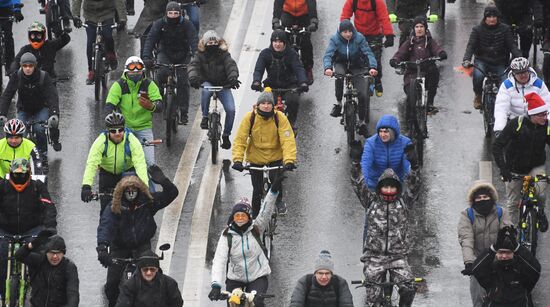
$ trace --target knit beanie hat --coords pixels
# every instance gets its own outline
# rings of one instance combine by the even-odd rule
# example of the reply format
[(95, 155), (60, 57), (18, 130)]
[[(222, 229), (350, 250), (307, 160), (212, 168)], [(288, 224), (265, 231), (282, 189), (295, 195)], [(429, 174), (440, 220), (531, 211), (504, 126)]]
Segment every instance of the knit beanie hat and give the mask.
[(492, 198), (492, 191), (488, 188), (478, 188), (473, 194), (473, 199), (481, 195), (486, 195)]
[(274, 101), (272, 92), (271, 91), (271, 90), (266, 88), (259, 96), (257, 100), (257, 105), (258, 105), (264, 102), (268, 102), (274, 105)]
[(354, 28), (354, 27), (350, 20), (349, 19), (345, 19), (341, 21), (339, 26), (338, 31), (340, 33), (346, 30), (351, 31), (353, 32)]
[(148, 251), (145, 253), (139, 258), (138, 265), (139, 268), (152, 267), (160, 268), (160, 265), (159, 258), (155, 253), (151, 251)]
[(533, 92), (528, 94), (524, 96), (528, 106), (528, 115), (532, 115), (548, 111), (548, 107), (542, 98), (537, 94)]
[(493, 16), (500, 17), (500, 12), (496, 6), (490, 5), (486, 7), (485, 6), (484, 13), (484, 18), (488, 17), (489, 16)]
[(273, 31), (270, 39), (271, 43), (277, 40), (283, 41), (286, 46), (287, 42), (287, 36), (284, 30), (278, 29), (277, 29)]
[(35, 56), (31, 53), (29, 52), (25, 52), (21, 57), (20, 61), (20, 65), (27, 64), (33, 64), (35, 67), (37, 64), (37, 60)]
[(64, 240), (61, 236), (57, 235), (53, 235), (55, 236), (50, 237), (45, 249), (47, 251), (45, 252), (52, 251), (60, 251), (64, 253), (66, 252), (66, 245)]
[(219, 42), (220, 38), (218, 34), (213, 30), (207, 30), (203, 35), (202, 39), (204, 43), (205, 44), (206, 44), (210, 41), (214, 41)]
[(314, 265), (314, 272), (316, 272), (319, 270), (327, 270), (331, 272), (335, 271), (334, 270), (334, 263), (331, 256), (330, 252), (326, 250), (322, 250), (319, 254), (315, 260)]
[(424, 29), (428, 29), (428, 23), (426, 17), (427, 16), (418, 15), (420, 16), (416, 16), (413, 21), (413, 27), (417, 25), (417, 24), (421, 24), (426, 28)]
[(247, 198), (245, 197), (243, 197), (239, 202), (234, 205), (231, 214), (231, 216), (238, 212), (243, 212), (247, 214), (250, 219), (251, 216), (252, 208)]

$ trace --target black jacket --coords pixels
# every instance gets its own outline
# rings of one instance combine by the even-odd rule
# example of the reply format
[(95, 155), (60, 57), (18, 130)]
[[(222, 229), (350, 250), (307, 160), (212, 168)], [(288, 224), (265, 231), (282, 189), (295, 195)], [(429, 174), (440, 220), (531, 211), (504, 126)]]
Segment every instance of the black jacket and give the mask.
[(20, 60), (22, 55), (27, 52), (34, 54), (37, 59), (38, 63), (37, 67), (49, 73), (52, 78), (56, 76), (54, 68), (56, 53), (69, 43), (71, 39), (69, 35), (65, 32), (63, 32), (62, 36), (58, 38), (51, 40), (46, 40), (43, 46), (39, 49), (34, 49), (30, 44), (22, 46), (19, 52), (15, 57), (12, 63), (10, 68), (11, 72), (17, 71), (20, 67)]
[(533, 13), (533, 9), (538, 6), (538, 0), (525, 0), (521, 1), (511, 0), (494, 0), (495, 4), (504, 19), (509, 20), (513, 20), (517, 21), (530, 19), (530, 18)]
[(35, 181), (31, 179), (28, 186), (21, 193), (17, 192), (8, 180), (0, 179), (0, 228), (12, 234), (21, 234), (26, 232), (35, 227), (42, 225), (47, 228), (55, 228), (57, 224), (56, 221), (56, 208), (50, 197), (45, 184), (40, 181)]
[[(43, 108), (48, 106), (50, 115), (59, 114), (59, 99), (57, 89), (48, 73), (46, 71), (42, 86), (40, 83), (40, 69), (35, 69), (34, 73), (30, 76), (24, 76), (23, 72), (19, 70), (11, 75), (9, 81), (0, 98), (0, 115), (6, 115), (12, 100), (16, 92), (18, 93), (17, 110), (34, 114)], [(22, 76), (21, 81), (19, 75)]]
[(264, 81), (264, 85), (276, 88), (287, 88), (295, 86), (302, 83), (307, 83), (307, 79), (304, 67), (296, 51), (288, 46), (281, 52), (275, 52), (271, 46), (262, 50), (257, 60), (253, 76), (253, 82), (261, 81), (265, 70), (267, 73), (267, 77)]
[(15, 257), (29, 266), (32, 288), (30, 301), (33, 306), (48, 307), (75, 307), (79, 306), (79, 283), (77, 267), (72, 261), (65, 257), (58, 266), (53, 266), (49, 263), (45, 254), (31, 251), (26, 246), (17, 250)]
[(506, 265), (497, 262), (495, 258), (495, 252), (490, 249), (488, 249), (478, 256), (473, 266), (472, 272), (479, 283), (487, 292), (492, 306), (497, 307), (504, 307), (527, 306), (527, 297), (536, 284), (540, 276), (541, 266), (537, 259), (525, 247), (521, 246), (514, 254), (513, 260), (510, 264)]
[(334, 274), (327, 286), (322, 286), (318, 283), (314, 274), (308, 274), (299, 279), (292, 293), (289, 307), (353, 307), (353, 299), (347, 283), (345, 279)]
[[(550, 144), (550, 136), (546, 125), (543, 126), (535, 125), (527, 118), (518, 117), (518, 118), (510, 120), (500, 134), (495, 140), (493, 144), (493, 155), (496, 163), (500, 169), (506, 168), (512, 172), (520, 174), (527, 174), (535, 167), (545, 164), (546, 157), (545, 148), (546, 144)], [(520, 128), (520, 118), (522, 118)]]
[(198, 41), (198, 37), (195, 29), (191, 22), (182, 17), (179, 23), (172, 25), (168, 24), (165, 17), (162, 17), (154, 22), (145, 42), (143, 50), (143, 59), (152, 58), (152, 51), (158, 43), (159, 47), (158, 50), (168, 56), (173, 63), (182, 63), (192, 54), (197, 50)]
[(237, 80), (239, 76), (238, 68), (236, 62), (232, 59), (230, 54), (227, 50), (226, 42), (220, 43), (219, 48), (215, 53), (211, 54), (205, 51), (202, 39), (198, 51), (188, 67), (188, 71), (189, 79), (191, 80), (196, 78), (202, 82), (207, 81), (217, 86), (228, 85), (231, 78)]
[(172, 278), (162, 273), (162, 270), (159, 270), (154, 280), (150, 283), (144, 280), (139, 272), (121, 286), (117, 302), (116, 307), (179, 307), (183, 306), (183, 300), (176, 281)]
[(463, 59), (465, 61), (470, 61), (473, 54), (478, 59), (489, 64), (498, 65), (508, 65), (510, 58), (510, 53), (512, 53), (513, 58), (522, 56), (521, 52), (515, 44), (513, 38), (511, 30), (509, 26), (499, 22), (496, 26), (487, 26), (482, 20), (481, 24), (474, 27), (471, 32)]

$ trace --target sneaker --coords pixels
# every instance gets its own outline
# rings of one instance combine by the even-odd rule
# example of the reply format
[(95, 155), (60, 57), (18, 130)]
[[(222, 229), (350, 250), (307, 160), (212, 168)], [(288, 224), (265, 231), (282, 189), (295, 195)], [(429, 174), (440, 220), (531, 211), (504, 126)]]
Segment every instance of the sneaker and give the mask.
[(375, 93), (377, 97), (381, 97), (383, 94), (383, 88), (381, 83), (375, 85)]
[(116, 54), (113, 52), (107, 52), (106, 55), (106, 59), (110, 66), (111, 70), (116, 70), (117, 66), (118, 66), (118, 62)]
[(231, 143), (229, 139), (229, 136), (224, 136), (226, 135), (222, 136), (222, 141), (221, 148), (225, 149), (227, 150), (231, 148)]
[(72, 28), (70, 23), (70, 19), (63, 19), (63, 24), (64, 32), (69, 33), (73, 32), (72, 31)]
[(482, 105), (481, 104), (481, 95), (478, 95), (476, 94), (474, 99), (473, 102), (474, 109), (480, 110)]
[(342, 106), (341, 104), (334, 104), (333, 108), (330, 114), (333, 117), (337, 117), (341, 116), (341, 112)]
[(439, 112), (439, 109), (437, 107), (433, 106), (430, 106), (430, 104), (427, 108), (428, 115), (434, 115)]
[(178, 119), (178, 124), (181, 125), (187, 125), (188, 123), (188, 114), (183, 112), (180, 109), (180, 115)]
[(94, 83), (94, 72), (95, 71), (91, 70), (88, 72), (88, 76), (86, 80), (86, 84), (89, 85), (93, 85)]
[(547, 231), (549, 226), (547, 218), (545, 213), (543, 209), (541, 210), (540, 210), (538, 215), (539, 229), (541, 232), (545, 232)]
[(210, 129), (208, 124), (209, 120), (208, 117), (202, 117), (202, 119), (200, 125), (201, 129), (206, 130)]
[(52, 145), (53, 149), (57, 152), (61, 151), (62, 147), (62, 144), (58, 142), (54, 142)]
[(305, 71), (306, 71), (306, 75), (308, 80), (307, 83), (308, 85), (312, 85), (314, 81), (313, 75), (312, 68), (306, 68)]
[(283, 201), (277, 201), (276, 204), (277, 214), (280, 216), (286, 215), (287, 211), (287, 207), (285, 202)]

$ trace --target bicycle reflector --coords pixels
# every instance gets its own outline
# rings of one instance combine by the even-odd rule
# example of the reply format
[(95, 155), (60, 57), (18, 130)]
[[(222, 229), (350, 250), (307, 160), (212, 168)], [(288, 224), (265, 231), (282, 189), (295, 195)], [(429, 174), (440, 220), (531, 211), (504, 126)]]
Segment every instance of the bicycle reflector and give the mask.
[(127, 69), (131, 71), (138, 70), (142, 70), (144, 67), (142, 63), (136, 62), (132, 62), (127, 65)]

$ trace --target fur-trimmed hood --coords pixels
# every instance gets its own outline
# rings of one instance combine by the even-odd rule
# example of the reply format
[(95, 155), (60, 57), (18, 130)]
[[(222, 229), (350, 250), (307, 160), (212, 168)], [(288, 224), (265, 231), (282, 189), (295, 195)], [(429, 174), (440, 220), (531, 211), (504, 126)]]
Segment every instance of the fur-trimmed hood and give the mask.
[(489, 190), (491, 195), (490, 195), (492, 199), (496, 202), (498, 201), (498, 194), (494, 186), (490, 183), (486, 181), (482, 180), (476, 180), (472, 185), (469, 190), (467, 194), (467, 201), (471, 207), (473, 201), (474, 193), (480, 189), (487, 189)]
[(117, 184), (114, 190), (113, 195), (111, 211), (116, 214), (121, 214), (122, 199), (124, 191), (127, 187), (133, 187), (138, 189), (140, 193), (139, 199), (144, 199), (144, 196), (148, 200), (152, 202), (153, 198), (146, 185), (136, 176), (126, 176), (121, 179)]
[[(228, 51), (228, 46), (226, 42), (222, 37), (220, 40), (219, 38), (219, 45), (218, 45), (220, 50), (226, 52), (224, 51)], [(203, 39), (200, 39), (199, 43), (198, 44), (198, 51), (201, 52), (205, 52), (205, 43)]]

